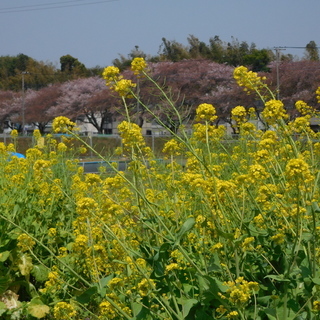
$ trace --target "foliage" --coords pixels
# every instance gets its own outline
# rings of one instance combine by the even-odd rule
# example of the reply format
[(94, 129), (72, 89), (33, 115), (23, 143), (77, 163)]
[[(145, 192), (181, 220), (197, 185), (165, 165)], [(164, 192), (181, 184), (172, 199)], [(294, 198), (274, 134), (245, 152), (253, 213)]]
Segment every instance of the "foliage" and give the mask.
[(319, 51), (317, 46), (315, 42), (314, 41), (310, 41), (306, 46), (306, 59), (308, 60), (315, 61), (319, 61)]
[[(119, 126), (123, 146), (117, 151), (130, 162), (126, 172), (119, 171), (106, 159), (102, 159), (110, 166), (101, 168), (101, 174), (85, 174), (73, 158), (90, 146), (75, 147), (78, 137), (74, 123), (64, 116), (56, 117), (53, 123), (53, 132), (67, 134), (60, 142), (50, 135), (43, 138), (38, 130), (34, 134), (35, 146), (28, 150), (25, 159), (10, 155), (15, 149), (16, 132), (12, 133), (13, 145), (0, 144), (0, 212), (0, 312), (2, 319), (127, 319), (138, 320), (161, 319), (255, 319), (259, 320), (318, 319), (320, 310), (319, 240), (318, 231), (320, 226), (319, 213), (319, 136), (310, 129), (309, 120), (317, 111), (301, 100), (295, 103), (299, 117), (291, 122), (281, 101), (277, 100), (262, 78), (243, 67), (233, 70), (238, 84), (261, 97), (265, 106), (260, 115), (270, 127), (263, 132), (257, 129), (250, 121), (250, 114), (244, 106), (238, 106), (231, 111), (233, 122), (239, 133), (239, 140), (230, 143), (225, 139), (225, 127), (216, 125), (217, 113), (212, 104), (203, 103), (198, 106), (191, 136), (182, 125), (163, 148), (164, 161), (157, 161), (142, 137), (140, 127), (131, 121), (127, 95), (137, 98), (146, 111), (157, 116), (137, 95), (132, 81), (125, 82), (118, 68), (110, 67), (104, 70), (104, 77), (110, 87), (119, 94), (128, 117)], [(133, 64), (135, 73), (151, 82), (171, 107), (176, 109), (169, 97), (147, 72), (144, 60), (134, 60)]]
[(55, 74), (55, 69), (53, 65), (48, 63), (39, 62), (23, 54), (20, 54), (16, 56), (1, 56), (0, 59), (0, 90), (11, 90), (16, 91), (21, 90), (22, 84), (22, 74), (24, 74), (25, 86), (26, 89), (31, 88), (35, 89), (39, 89), (49, 84), (57, 81)]

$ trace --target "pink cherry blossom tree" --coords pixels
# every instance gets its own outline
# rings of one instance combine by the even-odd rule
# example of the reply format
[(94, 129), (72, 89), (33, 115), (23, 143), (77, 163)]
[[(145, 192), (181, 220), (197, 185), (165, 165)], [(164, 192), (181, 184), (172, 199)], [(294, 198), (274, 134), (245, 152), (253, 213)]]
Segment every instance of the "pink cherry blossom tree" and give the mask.
[(106, 86), (105, 82), (102, 78), (95, 76), (97, 77), (84, 78), (66, 82), (61, 87), (61, 96), (57, 102), (57, 106), (52, 109), (52, 113), (67, 116), (73, 119), (81, 118), (84, 122), (92, 124), (97, 129), (98, 133), (103, 133), (103, 128), (106, 122), (110, 121), (110, 117), (116, 112), (119, 105), (119, 100)]

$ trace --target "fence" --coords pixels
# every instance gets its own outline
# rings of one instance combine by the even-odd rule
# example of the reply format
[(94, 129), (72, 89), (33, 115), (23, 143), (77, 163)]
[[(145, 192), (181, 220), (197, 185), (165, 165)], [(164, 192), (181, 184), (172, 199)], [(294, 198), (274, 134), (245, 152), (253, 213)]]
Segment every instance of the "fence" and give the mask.
[[(120, 136), (116, 135), (94, 135), (90, 136), (81, 136), (81, 139), (89, 146), (97, 152), (102, 155), (113, 155), (116, 148), (121, 146), (121, 141)], [(33, 136), (19, 136), (13, 140), (9, 134), (0, 134), (0, 141), (7, 145), (11, 143), (15, 143), (16, 147), (16, 151), (20, 153), (25, 154), (26, 150), (33, 147), (35, 145), (35, 141)], [(171, 136), (152, 136), (148, 135), (144, 137), (147, 145), (153, 150), (154, 154), (160, 155), (164, 145), (167, 141), (171, 139)], [(79, 140), (72, 138), (72, 143), (73, 147), (77, 148), (84, 144)], [(95, 157), (94, 151), (89, 150), (84, 156), (88, 158)], [(55, 137), (58, 142), (63, 141), (63, 137), (60, 136)]]

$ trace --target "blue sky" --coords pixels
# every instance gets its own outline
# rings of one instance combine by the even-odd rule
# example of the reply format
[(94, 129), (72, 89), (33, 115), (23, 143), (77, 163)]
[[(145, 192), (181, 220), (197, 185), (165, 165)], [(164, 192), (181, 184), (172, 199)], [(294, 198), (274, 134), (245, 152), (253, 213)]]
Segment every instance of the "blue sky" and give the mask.
[[(77, 58), (89, 68), (98, 65), (104, 67), (112, 64), (112, 60), (122, 55), (127, 56), (136, 45), (147, 54), (156, 55), (163, 37), (169, 40), (175, 40), (186, 45), (188, 36), (191, 34), (208, 44), (210, 37), (217, 35), (225, 42), (231, 41), (233, 36), (240, 41), (254, 42), (258, 48), (273, 48), (278, 46), (291, 47), (304, 47), (312, 39), (320, 47), (319, 19), (320, 7), (320, 0), (156, 0), (72, 0), (0, 0), (0, 55), (15, 55), (23, 53), (39, 61), (50, 62), (59, 67), (59, 60), (61, 56), (69, 54)], [(284, 52), (302, 56), (304, 49), (288, 49)]]

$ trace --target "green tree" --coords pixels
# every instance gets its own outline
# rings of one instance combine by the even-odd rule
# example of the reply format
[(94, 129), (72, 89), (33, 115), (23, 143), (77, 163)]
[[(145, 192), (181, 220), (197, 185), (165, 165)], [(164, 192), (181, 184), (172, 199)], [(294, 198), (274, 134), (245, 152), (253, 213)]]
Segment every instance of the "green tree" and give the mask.
[[(84, 64), (83, 64), (76, 58), (68, 54), (60, 57), (60, 63), (61, 67), (60, 69), (63, 75), (67, 75), (69, 77), (68, 80), (69, 80), (71, 75), (73, 78), (86, 77), (88, 74), (87, 70)], [(63, 79), (63, 80), (67, 80), (68, 79)]]
[(209, 39), (210, 47), (210, 59), (218, 63), (223, 63), (224, 61), (225, 51), (224, 49), (222, 40), (217, 35), (212, 38)]
[(0, 56), (0, 90), (9, 90), (20, 91), (22, 87), (22, 78), (24, 78), (24, 88), (26, 89), (30, 88), (35, 89), (39, 89), (50, 84), (58, 81), (56, 68), (50, 63), (39, 62), (23, 54), (20, 54), (16, 56)]
[(176, 41), (169, 41), (165, 38), (162, 38), (162, 43), (160, 47), (160, 51), (162, 47), (162, 51), (160, 54), (162, 58), (162, 60), (167, 60), (175, 62), (180, 61), (184, 59), (189, 59), (190, 57), (189, 51), (187, 47)]
[(310, 41), (306, 46), (306, 50), (305, 55), (307, 60), (315, 61), (319, 61), (319, 51), (317, 46), (315, 42), (316, 41)]
[(206, 43), (202, 41), (201, 41), (196, 37), (192, 35), (189, 35), (189, 36), (187, 39), (190, 46), (189, 50), (190, 58), (197, 59), (202, 58), (206, 59), (210, 58), (210, 49)]
[(258, 72), (259, 71), (269, 72), (268, 64), (270, 63), (271, 59), (270, 51), (266, 49), (259, 50), (255, 48), (252, 52), (243, 56), (243, 61), (244, 65), (252, 67), (252, 71)]

